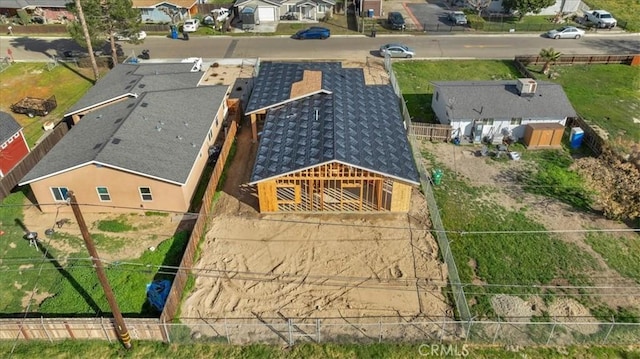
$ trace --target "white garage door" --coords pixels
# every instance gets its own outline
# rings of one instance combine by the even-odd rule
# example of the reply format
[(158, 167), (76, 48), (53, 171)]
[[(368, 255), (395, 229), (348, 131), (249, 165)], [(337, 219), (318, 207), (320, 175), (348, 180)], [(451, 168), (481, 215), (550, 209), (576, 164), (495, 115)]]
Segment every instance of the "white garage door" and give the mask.
[(258, 19), (262, 22), (274, 22), (275, 20), (275, 9), (271, 7), (258, 7)]

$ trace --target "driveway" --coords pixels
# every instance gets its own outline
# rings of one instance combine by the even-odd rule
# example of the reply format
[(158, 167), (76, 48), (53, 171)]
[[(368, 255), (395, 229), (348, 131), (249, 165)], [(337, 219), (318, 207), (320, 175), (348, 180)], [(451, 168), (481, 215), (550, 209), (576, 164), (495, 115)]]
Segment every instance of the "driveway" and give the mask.
[(406, 6), (413, 16), (419, 23), (420, 28), (427, 32), (438, 32), (442, 31), (446, 32), (455, 31), (463, 31), (469, 28), (465, 26), (453, 26), (451, 22), (447, 20), (447, 13), (453, 9), (449, 8), (444, 0), (431, 0), (424, 3), (407, 3)]

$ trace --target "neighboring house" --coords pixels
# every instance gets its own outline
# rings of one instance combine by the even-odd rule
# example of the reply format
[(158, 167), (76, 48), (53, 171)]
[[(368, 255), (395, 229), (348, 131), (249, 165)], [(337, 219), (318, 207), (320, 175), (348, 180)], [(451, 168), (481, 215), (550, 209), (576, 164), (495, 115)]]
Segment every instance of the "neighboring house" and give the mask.
[(332, 12), (335, 4), (335, 0), (237, 0), (234, 5), (240, 14), (244, 8), (248, 7), (253, 8), (257, 23), (264, 22), (275, 22), (280, 20), (280, 16), (290, 13), (296, 14), (298, 20), (310, 20), (317, 21), (322, 19), (328, 11)]
[(28, 146), (23, 133), (23, 129), (18, 122), (14, 119), (12, 115), (8, 113), (0, 111), (0, 178), (4, 177), (12, 169), (31, 151)]
[(354, 4), (357, 13), (362, 13), (362, 16), (368, 17), (371, 15), (374, 17), (380, 17), (384, 16), (382, 6), (382, 0), (362, 0), (360, 1), (355, 1)]
[(208, 153), (225, 121), (228, 110), (226, 102), (228, 86), (199, 86), (203, 73), (191, 71), (194, 65), (187, 63), (174, 64), (120, 64), (112, 70), (92, 88), (70, 111), (76, 123), (60, 141), (21, 181), (19, 185), (30, 185), (34, 195), (43, 212), (54, 212), (59, 207), (44, 204), (66, 203), (68, 191), (73, 191), (86, 212), (130, 212), (134, 210), (188, 212), (191, 200), (208, 158)]
[[(556, 0), (555, 4), (549, 7), (543, 8), (539, 14), (530, 14), (533, 15), (554, 15), (560, 12), (566, 13), (570, 13), (577, 12), (579, 8), (582, 1), (580, 0)], [(503, 7), (502, 0), (491, 0), (489, 7), (484, 11), (491, 13), (500, 13), (504, 11)]]
[(73, 14), (66, 9), (66, 5), (70, 0), (2, 0), (0, 3), (0, 14), (9, 17), (17, 16), (19, 10), (23, 10), (30, 18), (37, 17), (44, 19), (45, 23), (63, 23), (68, 20), (72, 20), (75, 18)]
[(451, 125), (453, 129), (452, 138), (458, 137), (474, 142), (480, 142), (488, 139), (498, 143), (505, 135), (518, 139), (523, 138), (525, 134), (525, 125), (532, 123), (554, 123), (565, 125), (567, 117), (575, 117), (576, 113), (561, 86), (557, 84), (548, 82), (539, 82), (532, 79), (520, 79), (509, 81), (464, 81), (434, 82), (435, 89), (432, 99), (432, 108), (440, 123)]
[(258, 150), (249, 185), (256, 185), (261, 212), (289, 211), (298, 212), (408, 212), (412, 188), (420, 183), (408, 142), (396, 95), (390, 85), (365, 85), (363, 68), (342, 68), (340, 63), (292, 63), (262, 62), (246, 110), (251, 119), (253, 136), (257, 141), (260, 128)]
[(197, 8), (198, 0), (170, 0), (166, 1), (158, 0), (133, 0), (133, 8), (138, 8), (141, 12), (141, 19), (143, 23), (177, 23), (185, 19), (188, 19), (197, 13)]

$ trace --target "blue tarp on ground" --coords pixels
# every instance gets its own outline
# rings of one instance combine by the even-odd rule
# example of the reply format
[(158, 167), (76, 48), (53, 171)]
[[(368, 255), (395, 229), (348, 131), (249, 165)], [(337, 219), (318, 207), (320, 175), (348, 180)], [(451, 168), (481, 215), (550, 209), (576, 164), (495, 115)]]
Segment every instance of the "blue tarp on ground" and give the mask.
[(147, 298), (151, 305), (159, 311), (162, 311), (164, 307), (169, 293), (171, 288), (171, 281), (167, 280), (160, 280), (148, 284), (146, 290), (147, 294)]

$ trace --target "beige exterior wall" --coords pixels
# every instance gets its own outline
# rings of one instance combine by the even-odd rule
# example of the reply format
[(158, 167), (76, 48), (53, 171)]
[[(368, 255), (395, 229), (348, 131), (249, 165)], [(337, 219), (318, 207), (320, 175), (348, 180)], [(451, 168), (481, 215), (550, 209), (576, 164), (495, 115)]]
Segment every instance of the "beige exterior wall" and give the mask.
[[(71, 208), (60, 201), (61, 206), (50, 205), (56, 201), (50, 188), (57, 187), (64, 187), (74, 192), (78, 202), (87, 205), (81, 206), (81, 210), (87, 212), (131, 212), (136, 210), (149, 211), (169, 211), (184, 212), (188, 211), (191, 199), (200, 179), (208, 158), (208, 148), (213, 145), (226, 117), (228, 110), (226, 100), (223, 100), (217, 113), (218, 119), (212, 118), (211, 135), (208, 134), (200, 149), (198, 157), (184, 186), (177, 185), (124, 171), (90, 164), (64, 173), (31, 183), (31, 188), (40, 207), (43, 212), (55, 212), (59, 208), (61, 212), (71, 212)], [(139, 191), (139, 187), (150, 187), (153, 201), (142, 201)], [(111, 201), (100, 201), (96, 187), (107, 187)]]

